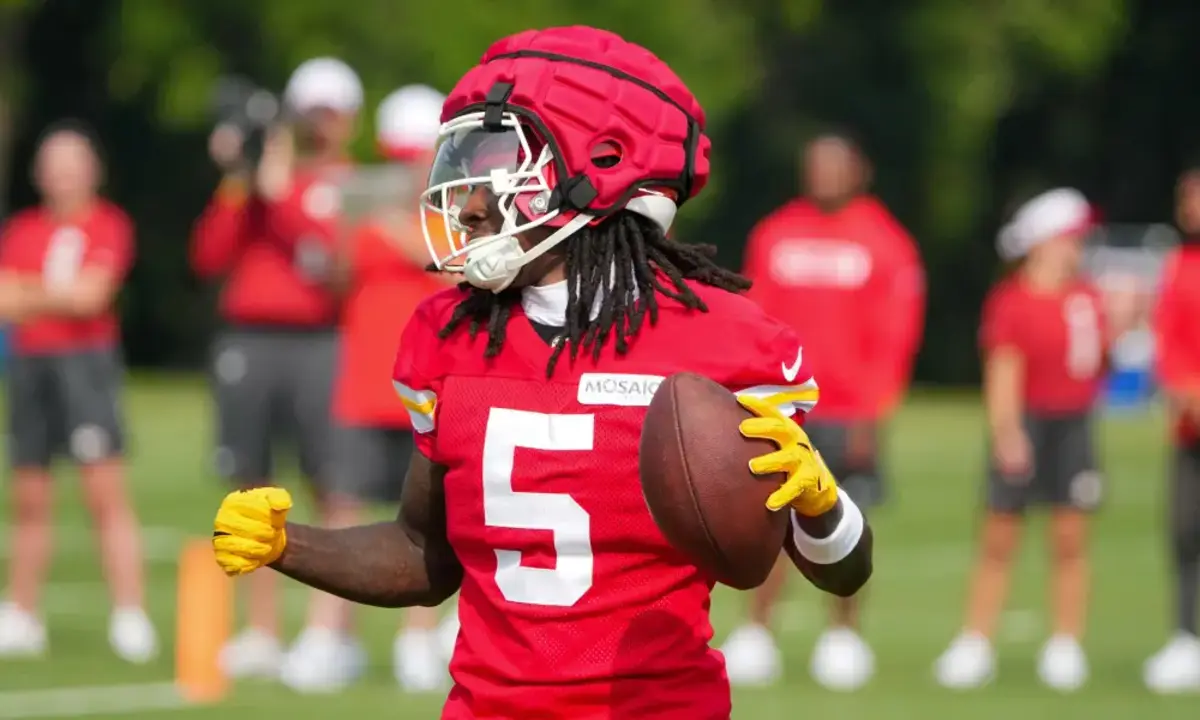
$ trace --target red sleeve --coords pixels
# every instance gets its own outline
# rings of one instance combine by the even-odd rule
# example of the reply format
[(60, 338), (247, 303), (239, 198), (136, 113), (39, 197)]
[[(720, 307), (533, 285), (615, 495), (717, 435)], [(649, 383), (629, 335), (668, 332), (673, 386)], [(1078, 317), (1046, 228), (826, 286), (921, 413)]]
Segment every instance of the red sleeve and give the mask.
[(906, 233), (897, 228), (889, 242), (888, 252), (881, 253), (878, 278), (874, 279), (873, 306), (865, 312), (871, 324), (867, 336), (872, 371), (864, 374), (864, 381), (868, 383), (863, 391), (877, 418), (890, 413), (902, 398), (909, 381), (923, 331), (925, 307), (925, 276), (923, 264), (916, 244)]
[(82, 263), (83, 267), (96, 267), (110, 270), (118, 279), (125, 276), (133, 262), (135, 254), (134, 231), (133, 223), (125, 213), (114, 206), (109, 209), (98, 236), (92, 237)]
[(214, 278), (228, 273), (236, 262), (247, 238), (246, 219), (247, 202), (243, 193), (226, 185), (217, 191), (194, 227), (191, 241), (190, 258), (194, 272), (202, 278)]
[(1004, 287), (997, 287), (991, 292), (985, 302), (981, 320), (979, 341), (982, 351), (989, 352), (1003, 346), (1021, 346), (1019, 330), (1021, 326), (1012, 296)]
[(1187, 319), (1181, 303), (1182, 295), (1185, 290), (1180, 269), (1180, 257), (1177, 253), (1169, 259), (1153, 313), (1153, 322), (1156, 346), (1156, 357), (1157, 373), (1163, 385), (1169, 389), (1176, 390), (1195, 385), (1200, 381), (1200, 369), (1197, 362), (1198, 358), (1189, 357), (1185, 340), (1188, 332), (1192, 332), (1195, 326), (1195, 319)]
[(417, 309), (403, 331), (393, 369), (393, 384), (411, 420), (417, 449), (431, 461), (438, 462), (437, 445), (437, 425), (439, 414), (438, 402), (442, 387), (443, 376), (438, 370), (437, 358), (440, 341), (431, 302), (427, 299)]
[(817, 403), (819, 396), (818, 385), (809, 365), (805, 363), (802, 344), (795, 331), (763, 314), (754, 332), (740, 333), (744, 338), (757, 338), (757, 342), (748, 343), (746, 359), (726, 383), (727, 388), (739, 395), (745, 394), (769, 399), (783, 414), (794, 417), (799, 422)]

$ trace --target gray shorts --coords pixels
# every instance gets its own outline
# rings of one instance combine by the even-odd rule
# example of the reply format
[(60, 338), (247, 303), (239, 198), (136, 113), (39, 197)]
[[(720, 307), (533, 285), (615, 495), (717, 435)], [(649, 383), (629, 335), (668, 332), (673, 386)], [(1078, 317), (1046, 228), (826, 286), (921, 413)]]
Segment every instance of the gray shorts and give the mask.
[(334, 429), (333, 467), (330, 491), (364, 501), (387, 503), (398, 503), (408, 467), (415, 446), (411, 432), (392, 428), (342, 425)]
[(880, 460), (880, 444), (881, 434), (877, 425), (874, 430), (875, 455), (865, 466), (852, 466), (849, 460), (849, 425), (844, 423), (814, 421), (810, 420), (803, 425), (805, 430), (841, 487), (861, 509), (865, 509), (879, 505), (885, 498), (884, 485)]
[(11, 358), (7, 370), (8, 385), (9, 459), (11, 467), (48, 467), (56, 456), (68, 456), (80, 463), (92, 463), (122, 455), (125, 448), (124, 426), (121, 405), (121, 392), (124, 370), (119, 350), (109, 348), (42, 356), (18, 355)]
[(1024, 426), (1033, 448), (1033, 471), (1031, 477), (1012, 477), (1001, 472), (993, 460), (989, 461), (987, 508), (994, 512), (1012, 514), (1022, 513), (1028, 506), (1046, 506), (1091, 512), (1100, 506), (1104, 493), (1104, 483), (1098, 468), (1094, 444), (1092, 416), (1089, 412), (1050, 417), (1026, 414)]
[(277, 441), (291, 442), (297, 451), (300, 471), (318, 486), (328, 481), (331, 452), (331, 404), (336, 353), (336, 335), (331, 331), (309, 331), (262, 329), (232, 329), (219, 337), (213, 349), (212, 384), (217, 414), (217, 447), (215, 458), (217, 472), (243, 486), (258, 484), (273, 477), (273, 446)]

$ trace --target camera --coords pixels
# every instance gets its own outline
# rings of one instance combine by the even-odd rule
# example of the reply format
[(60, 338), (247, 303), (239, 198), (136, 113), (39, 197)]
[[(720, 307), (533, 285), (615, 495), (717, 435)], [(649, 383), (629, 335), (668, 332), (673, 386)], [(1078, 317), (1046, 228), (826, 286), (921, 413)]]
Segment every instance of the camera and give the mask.
[(226, 76), (217, 80), (212, 103), (215, 116), (219, 125), (228, 125), (238, 129), (242, 136), (242, 163), (244, 168), (252, 170), (257, 167), (262, 155), (267, 133), (274, 126), (282, 121), (282, 106), (274, 93), (241, 76)]

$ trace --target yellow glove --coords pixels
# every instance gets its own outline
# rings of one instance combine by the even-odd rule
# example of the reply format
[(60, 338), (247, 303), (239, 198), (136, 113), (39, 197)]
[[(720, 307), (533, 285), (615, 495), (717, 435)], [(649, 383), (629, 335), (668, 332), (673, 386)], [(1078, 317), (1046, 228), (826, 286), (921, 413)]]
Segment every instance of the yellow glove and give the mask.
[(216, 514), (212, 543), (216, 562), (228, 576), (242, 575), (272, 563), (280, 557), (286, 544), (286, 518), (293, 501), (286, 489), (275, 487), (264, 487), (232, 492), (226, 496)]
[(739, 403), (756, 416), (742, 421), (738, 429), (744, 437), (768, 440), (776, 444), (780, 449), (750, 460), (750, 471), (757, 475), (768, 475), (781, 472), (786, 473), (787, 479), (767, 500), (767, 508), (775, 512), (789, 506), (804, 516), (818, 516), (832, 509), (837, 501), (837, 483), (804, 430), (796, 423), (781, 413), (775, 404), (753, 396), (738, 396)]

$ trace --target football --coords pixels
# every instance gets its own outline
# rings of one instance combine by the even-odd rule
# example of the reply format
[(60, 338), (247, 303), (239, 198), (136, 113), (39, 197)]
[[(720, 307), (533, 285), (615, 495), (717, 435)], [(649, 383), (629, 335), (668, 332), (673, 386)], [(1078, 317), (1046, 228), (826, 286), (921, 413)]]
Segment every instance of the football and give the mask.
[(644, 498), (657, 525), (668, 541), (719, 582), (741, 590), (757, 587), (765, 581), (780, 554), (787, 531), (788, 513), (768, 511), (765, 499), (785, 480), (785, 476), (756, 476), (749, 471), (749, 459), (778, 449), (769, 441), (743, 438), (738, 429), (739, 423), (751, 415), (727, 389), (709, 379), (690, 373), (679, 373), (664, 380), (654, 394), (645, 416), (639, 446), (639, 472)]

